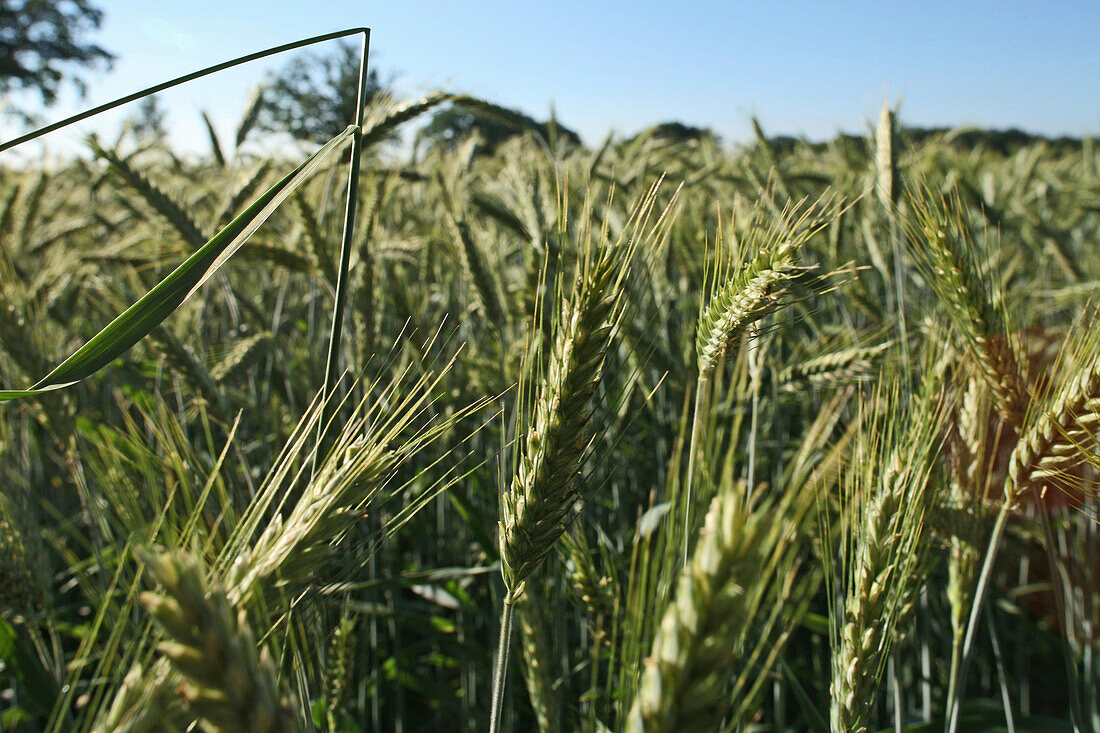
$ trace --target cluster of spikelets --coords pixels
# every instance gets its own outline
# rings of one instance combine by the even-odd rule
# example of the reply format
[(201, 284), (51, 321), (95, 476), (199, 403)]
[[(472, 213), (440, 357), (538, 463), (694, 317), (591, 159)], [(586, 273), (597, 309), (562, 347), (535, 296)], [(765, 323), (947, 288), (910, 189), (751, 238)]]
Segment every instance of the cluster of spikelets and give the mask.
[(767, 677), (789, 630), (788, 621), (796, 615), (808, 587), (798, 572), (799, 533), (806, 505), (805, 492), (791, 492), (776, 505), (746, 502), (744, 483), (726, 484), (711, 503), (691, 559), (679, 577), (675, 595), (662, 616), (625, 728), (632, 732), (703, 730), (717, 729), (732, 703), (755, 696), (755, 687)]
[(267, 650), (259, 646), (244, 611), (230, 603), (224, 589), (207, 581), (205, 572), (193, 557), (178, 553), (145, 557), (146, 567), (162, 588), (157, 592), (147, 591), (141, 595), (142, 603), (164, 633), (164, 639), (157, 644), (157, 651), (168, 659), (173, 669), (182, 679), (178, 692), (191, 712), (212, 731), (288, 732), (299, 730), (296, 704), (279, 687), (276, 667)]
[(833, 618), (832, 726), (836, 730), (865, 731), (871, 722), (877, 684), (891, 646), (910, 615), (928, 552), (923, 537), (932, 495), (930, 484), (938, 450), (945, 413), (938, 395), (930, 389), (912, 398), (912, 406), (898, 394), (873, 396), (869, 409), (880, 412), (862, 419), (861, 428), (864, 432), (843, 482), (839, 570), (834, 571), (843, 594), (838, 601), (844, 615)]
[[(631, 272), (635, 253), (643, 242), (658, 247), (663, 236), (664, 214), (650, 226), (649, 219), (657, 194), (656, 185), (634, 212), (619, 241), (609, 243), (605, 230), (594, 244), (589, 230), (575, 276), (572, 292), (562, 303), (545, 372), (534, 391), (528, 426), (518, 441), (515, 476), (501, 500), (498, 536), (505, 595), (490, 718), (491, 731), (498, 728), (507, 667), (514, 604), (525, 591), (527, 581), (560, 539), (581, 500), (580, 467), (590, 441), (591, 398), (598, 386), (610, 344), (625, 307), (622, 296)], [(529, 687), (540, 718), (549, 722), (553, 714), (540, 690), (548, 689), (538, 629), (529, 611), (521, 615)]]
[(1080, 370), (1056, 393), (1049, 409), (1037, 411), (1021, 438), (1010, 460), (1007, 483), (1005, 488), (1006, 500), (1014, 503), (1019, 501), (1030, 491), (1043, 491), (1045, 486), (1066, 490), (1072, 481), (1069, 472), (1080, 464), (1091, 451), (1100, 425), (1100, 359), (1093, 357), (1091, 362), (1080, 366)]
[(622, 241), (589, 243), (577, 268), (574, 290), (563, 302), (548, 363), (531, 405), (533, 412), (519, 446), (514, 478), (502, 499), (499, 533), (502, 572), (507, 592), (506, 603), (513, 603), (522, 591), (524, 581), (544, 559), (562, 533), (580, 497), (579, 468), (590, 439), (591, 398), (597, 388), (612, 336), (625, 306), (621, 297), (629, 276), (633, 257), (643, 238), (656, 244), (663, 217), (659, 218), (653, 232), (645, 229), (656, 196), (656, 187), (635, 212)]
[(577, 476), (581, 457), (588, 443), (587, 431), (591, 410), (590, 399), (597, 386), (619, 305), (619, 281), (622, 277), (622, 251), (610, 246), (603, 248), (563, 309), (544, 384), (533, 404), (534, 416), (523, 442), (514, 479), (503, 500), (500, 547), (505, 583), (512, 598), (521, 591), (523, 582), (548, 553), (563, 530), (568, 517), (579, 498)]

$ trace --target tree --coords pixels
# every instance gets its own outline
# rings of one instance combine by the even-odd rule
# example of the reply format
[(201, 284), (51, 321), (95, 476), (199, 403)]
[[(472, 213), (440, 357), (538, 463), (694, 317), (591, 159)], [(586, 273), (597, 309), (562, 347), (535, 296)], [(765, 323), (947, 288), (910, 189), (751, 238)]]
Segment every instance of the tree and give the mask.
[(554, 138), (565, 141), (568, 145), (581, 145), (581, 139), (576, 132), (554, 120), (539, 122), (521, 112), (493, 105), (484, 101), (466, 97), (461, 98), (454, 103), (434, 113), (430, 121), (418, 134), (419, 139), (428, 141), (429, 146), (435, 148), (452, 149), (475, 132), (481, 137), (483, 154), (492, 154), (501, 143), (529, 131), (546, 143)]
[(651, 127), (634, 136), (631, 140), (646, 138), (682, 143), (709, 139), (717, 141), (717, 137), (712, 130), (689, 125), (676, 121), (667, 121)]
[[(62, 82), (71, 67), (108, 67), (114, 56), (99, 46), (86, 41), (85, 34), (99, 28), (103, 17), (102, 11), (94, 7), (86, 0), (0, 0), (0, 94), (21, 90), (36, 90), (46, 106), (55, 102)], [(82, 95), (86, 85), (79, 76), (69, 74), (68, 79)]]
[[(258, 128), (270, 131), (285, 131), (297, 139), (322, 143), (338, 134), (354, 121), (358, 86), (360, 59), (359, 46), (340, 42), (335, 52), (329, 55), (308, 53), (292, 61), (272, 77), (264, 91), (259, 113)], [(369, 103), (375, 96), (385, 92), (387, 86), (380, 81), (377, 71), (368, 65), (365, 103)]]

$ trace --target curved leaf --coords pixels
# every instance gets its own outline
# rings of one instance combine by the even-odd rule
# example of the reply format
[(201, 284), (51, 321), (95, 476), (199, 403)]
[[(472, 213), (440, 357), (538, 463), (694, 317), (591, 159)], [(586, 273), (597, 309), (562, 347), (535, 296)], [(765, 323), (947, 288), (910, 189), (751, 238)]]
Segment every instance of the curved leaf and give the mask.
[(351, 137), (360, 132), (356, 126), (349, 126), (263, 194), (243, 212), (141, 298), (68, 358), (28, 390), (0, 390), (0, 402), (69, 386), (93, 374), (124, 353), (161, 323), (184, 302), (232, 256), (256, 230), (314, 171), (320, 163)]

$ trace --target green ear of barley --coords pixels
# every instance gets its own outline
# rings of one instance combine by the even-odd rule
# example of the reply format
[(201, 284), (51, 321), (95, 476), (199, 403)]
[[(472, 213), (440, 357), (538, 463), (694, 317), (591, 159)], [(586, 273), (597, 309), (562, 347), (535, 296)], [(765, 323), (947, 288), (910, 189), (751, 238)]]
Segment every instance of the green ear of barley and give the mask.
[(547, 632), (548, 615), (541, 606), (544, 593), (533, 593), (529, 587), (516, 603), (519, 619), (523, 669), (523, 678), (528, 691), (528, 696), (538, 722), (538, 730), (546, 732), (562, 730), (560, 709), (561, 689), (555, 686), (550, 669), (554, 654)]
[(915, 216), (908, 240), (912, 244), (915, 256), (932, 288), (970, 353), (988, 387), (996, 395), (998, 412), (1008, 420), (1018, 421), (1026, 407), (1027, 397), (1018, 349), (1006, 325), (1003, 294), (988, 271), (990, 263), (979, 259), (978, 246), (967, 222), (958, 196), (937, 200), (928, 192), (911, 196), (911, 205)]
[(773, 511), (761, 506), (751, 507), (743, 500), (744, 486), (733, 484), (713, 499), (691, 559), (681, 574), (675, 594), (663, 614), (625, 726), (628, 733), (716, 730), (736, 698), (741, 698), (734, 720), (741, 722), (751, 715), (758, 682), (766, 677), (801, 606), (796, 596), (808, 597), (805, 586), (799, 586), (795, 557), (800, 513), (785, 502)]
[(162, 591), (142, 593), (141, 601), (164, 632), (165, 639), (157, 645), (158, 652), (170, 660), (172, 667), (185, 679), (178, 691), (192, 712), (216, 730), (236, 733), (289, 732), (300, 730), (293, 702), (279, 689), (276, 667), (266, 649), (260, 648), (243, 611), (239, 611), (231, 604), (222, 588), (207, 581), (203, 570), (193, 558), (185, 555), (163, 555), (146, 557), (147, 569), (161, 586)]
[(223, 153), (221, 144), (211, 119), (206, 111), (201, 111), (201, 115), (211, 146), (211, 152), (216, 162), (220, 168), (226, 168), (226, 159)]
[(234, 147), (238, 151), (259, 120), (261, 112), (264, 106), (264, 89), (262, 85), (254, 88), (251, 94), (244, 113), (236, 129), (234, 140)]
[(927, 393), (920, 396), (908, 416), (898, 415), (899, 399), (896, 395), (884, 399), (881, 418), (865, 421), (864, 443), (858, 447), (847, 478), (840, 552), (843, 592), (842, 613), (831, 612), (833, 659), (831, 720), (834, 731), (867, 732), (887, 654), (912, 609), (922, 564), (927, 554), (922, 541), (926, 512), (931, 498), (930, 487), (943, 413), (938, 400), (926, 385)]
[(875, 136), (876, 168), (875, 190), (880, 202), (888, 211), (892, 211), (897, 202), (898, 194), (898, 177), (897, 162), (895, 152), (895, 134), (894, 115), (889, 105), (885, 104), (881, 111)]
[(784, 368), (776, 377), (781, 392), (797, 392), (806, 384), (818, 387), (835, 385), (868, 379), (875, 360), (891, 347), (891, 343), (870, 347), (854, 347), (810, 358)]
[(354, 683), (356, 635), (356, 616), (343, 615), (331, 635), (326, 649), (324, 685), (326, 713), (330, 730), (338, 730), (339, 726), (337, 722), (340, 718), (346, 701), (351, 692), (351, 688)]
[(458, 245), (460, 260), (466, 273), (475, 290), (482, 309), (491, 322), (501, 329), (506, 323), (506, 316), (502, 306), (497, 284), (486, 264), (484, 256), (477, 244), (467, 222), (452, 215), (448, 215), (448, 223), (454, 240)]
[(753, 324), (780, 307), (788, 285), (805, 269), (795, 265), (795, 257), (804, 244), (828, 222), (819, 217), (814, 205), (799, 213), (798, 207), (788, 208), (780, 222), (765, 232), (755, 230), (742, 246), (736, 258), (745, 263), (730, 277), (725, 274), (730, 264), (720, 263), (714, 272), (698, 318), (696, 341), (696, 353), (700, 375), (709, 374), (740, 342), (741, 335)]
[(227, 222), (251, 199), (262, 184), (266, 181), (272, 166), (271, 161), (265, 160), (255, 167), (251, 174), (236, 187), (231, 196), (227, 197), (220, 211), (214, 219), (220, 226)]
[(614, 250), (606, 248), (564, 308), (545, 382), (534, 405), (535, 416), (524, 440), (514, 480), (503, 500), (500, 545), (504, 580), (511, 594), (518, 594), (523, 582), (544, 558), (564, 529), (567, 518), (580, 496), (576, 478), (581, 458), (588, 441), (587, 430), (591, 410), (589, 399), (596, 388), (612, 332), (612, 321), (619, 299), (614, 285), (620, 262)]
[(262, 333), (240, 339), (233, 344), (225, 355), (210, 371), (210, 377), (216, 382), (220, 383), (231, 379), (253, 363), (267, 354), (274, 345), (270, 334)]
[(115, 693), (111, 706), (91, 728), (94, 733), (182, 733), (191, 727), (192, 719), (183, 708), (183, 701), (172, 688), (177, 680), (166, 660), (162, 659), (148, 668), (141, 664), (133, 664)]
[(580, 498), (579, 471), (589, 440), (590, 401), (602, 375), (604, 360), (624, 307), (622, 296), (635, 251), (643, 241), (659, 243), (670, 217), (663, 213), (650, 230), (648, 221), (657, 191), (656, 185), (633, 215), (622, 239), (614, 244), (604, 241), (594, 248), (586, 241), (571, 296), (563, 303), (546, 372), (534, 395), (533, 415), (524, 435), (520, 438), (514, 478), (501, 500), (498, 536), (505, 595), (490, 714), (490, 731), (498, 731), (507, 667), (514, 605), (522, 594), (528, 577), (538, 568), (562, 534)]
[(208, 238), (186, 210), (155, 185), (142, 173), (132, 167), (128, 162), (112, 152), (105, 149), (93, 138), (89, 143), (97, 156), (106, 160), (132, 190), (143, 198), (149, 206), (174, 228), (188, 245), (194, 249), (200, 248), (207, 242)]

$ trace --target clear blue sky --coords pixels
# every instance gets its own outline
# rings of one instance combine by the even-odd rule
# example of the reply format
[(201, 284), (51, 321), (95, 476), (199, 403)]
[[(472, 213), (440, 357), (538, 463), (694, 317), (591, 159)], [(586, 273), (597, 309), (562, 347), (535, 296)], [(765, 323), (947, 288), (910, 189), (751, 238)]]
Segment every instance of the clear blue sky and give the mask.
[[(755, 114), (768, 132), (829, 138), (839, 130), (861, 132), (885, 101), (901, 102), (901, 118), (909, 125), (1013, 127), (1052, 134), (1100, 134), (1100, 2), (947, 1), (670, 2), (634, 1), (479, 2), (338, 0), (325, 3), (97, 0), (107, 16), (96, 40), (119, 56), (113, 72), (91, 76), (89, 105), (221, 60), (301, 37), (359, 25), (371, 26), (373, 61), (384, 75), (396, 71), (399, 89), (410, 95), (438, 86), (476, 94), (543, 119), (553, 103), (560, 119), (594, 145), (611, 129), (627, 134), (668, 119), (712, 128), (731, 142), (750, 137), (749, 117)], [(185, 87), (165, 100), (178, 135), (198, 135), (198, 109), (207, 109), (228, 136), (244, 105), (247, 93), (277, 61)], [(50, 116), (77, 109), (69, 99)]]

